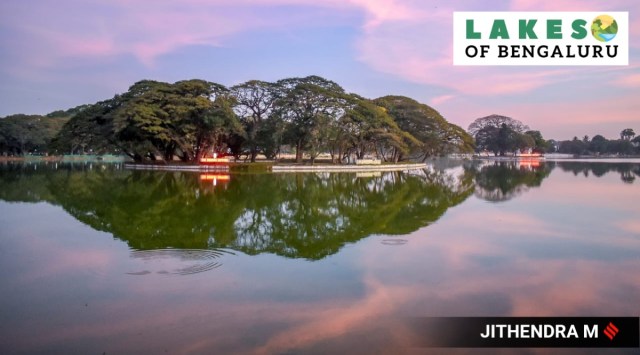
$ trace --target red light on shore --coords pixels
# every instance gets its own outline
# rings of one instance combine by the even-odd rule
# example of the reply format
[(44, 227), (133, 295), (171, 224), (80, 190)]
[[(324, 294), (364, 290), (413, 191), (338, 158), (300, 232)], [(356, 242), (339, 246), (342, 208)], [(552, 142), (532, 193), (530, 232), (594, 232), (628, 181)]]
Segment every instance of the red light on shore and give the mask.
[(225, 163), (229, 163), (229, 159), (227, 158), (201, 158), (200, 161), (201, 164), (208, 164)]
[(200, 180), (203, 181), (215, 181), (213, 180), (220, 181), (229, 181), (230, 179), (230, 175), (218, 174), (201, 174), (200, 176)]

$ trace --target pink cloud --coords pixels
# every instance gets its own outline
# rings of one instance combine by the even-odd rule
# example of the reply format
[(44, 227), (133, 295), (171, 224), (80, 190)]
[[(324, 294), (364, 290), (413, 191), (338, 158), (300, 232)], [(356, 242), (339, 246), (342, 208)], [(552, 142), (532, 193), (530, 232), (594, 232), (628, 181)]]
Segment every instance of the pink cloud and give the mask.
[(631, 233), (636, 235), (640, 235), (640, 221), (636, 220), (625, 220), (618, 223), (618, 227), (622, 230), (628, 233)]
[[(215, 1), (191, 0), (181, 1), (178, 6), (175, 1), (129, 1), (118, 0), (87, 3), (77, 3), (72, 11), (66, 6), (58, 6), (48, 2), (34, 7), (24, 4), (13, 4), (6, 10), (19, 15), (5, 19), (7, 25), (31, 35), (35, 39), (28, 55), (48, 59), (44, 64), (53, 65), (63, 58), (74, 57), (99, 57), (132, 54), (143, 64), (152, 66), (157, 57), (174, 51), (182, 47), (196, 45), (221, 46), (230, 35), (254, 30), (274, 28), (295, 28), (317, 25), (324, 26), (340, 19), (339, 13), (354, 11), (364, 14), (365, 21), (358, 25), (364, 28), (372, 28), (385, 22), (411, 20), (421, 17), (423, 12), (396, 0), (350, 0), (346, 1), (334, 0), (319, 2), (308, 0), (243, 0), (237, 1), (227, 0)], [(275, 12), (266, 17), (262, 10), (280, 6), (296, 6), (330, 10), (332, 17), (327, 18), (325, 13), (317, 11), (297, 12), (293, 15)]]
[(439, 105), (455, 98), (455, 95), (440, 95), (442, 96), (433, 97), (435, 98), (431, 99), (430, 104), (436, 106), (434, 105)]
[[(483, 67), (453, 67), (451, 56), (451, 48), (452, 38), (449, 29), (452, 25), (452, 15), (454, 11), (468, 10), (468, 4), (460, 1), (447, 2), (443, 9), (412, 21), (406, 21), (401, 25), (393, 23), (382, 23), (373, 30), (365, 32), (359, 41), (360, 60), (377, 70), (387, 73), (394, 74), (415, 82), (447, 87), (458, 92), (471, 95), (490, 96), (528, 92), (558, 82), (570, 80), (580, 73), (580, 69), (565, 68), (561, 70), (536, 67), (523, 68)], [(586, 11), (595, 9), (606, 10), (640, 10), (640, 5), (618, 2), (608, 2), (604, 8), (602, 2), (545, 2), (525, 0), (516, 0), (504, 8), (496, 6), (490, 10), (534, 11)], [(632, 45), (637, 46), (640, 42), (637, 35), (635, 42), (632, 35)], [(412, 4), (416, 9), (423, 8), (424, 4)], [(640, 31), (638, 23), (633, 31)]]
[[(620, 127), (604, 129), (606, 122), (637, 122), (638, 107), (633, 93), (621, 91), (616, 98), (600, 100), (587, 98), (601, 96), (596, 93), (576, 96), (560, 103), (549, 100), (543, 105), (528, 103), (527, 97), (543, 89), (562, 90), (564, 97), (568, 93), (585, 91), (585, 81), (589, 79), (609, 86), (613, 85), (636, 89), (640, 83), (637, 66), (608, 68), (604, 67), (472, 67), (452, 66), (452, 35), (448, 30), (452, 25), (452, 11), (490, 10), (495, 11), (630, 11), (640, 11), (640, 4), (618, 1), (604, 3), (593, 1), (551, 2), (529, 1), (515, 1), (490, 7), (459, 1), (452, 1), (425, 17), (399, 23), (383, 23), (363, 33), (357, 43), (358, 59), (375, 70), (397, 76), (414, 83), (431, 85), (447, 90), (437, 98), (417, 98), (435, 105), (449, 119), (465, 127), (474, 119), (483, 115), (498, 112), (516, 117), (545, 132), (554, 132), (560, 139), (561, 133), (573, 136), (576, 126), (582, 127), (586, 124), (599, 125), (589, 128), (610, 135)], [(636, 48), (640, 46), (640, 22), (632, 21), (631, 45)], [(492, 103), (489, 108), (483, 98), (503, 98), (502, 102)], [(456, 96), (455, 102), (441, 98)]]
[(623, 76), (614, 81), (614, 83), (620, 86), (627, 87), (635, 88), (636, 87), (640, 87), (640, 74), (632, 74), (627, 76)]

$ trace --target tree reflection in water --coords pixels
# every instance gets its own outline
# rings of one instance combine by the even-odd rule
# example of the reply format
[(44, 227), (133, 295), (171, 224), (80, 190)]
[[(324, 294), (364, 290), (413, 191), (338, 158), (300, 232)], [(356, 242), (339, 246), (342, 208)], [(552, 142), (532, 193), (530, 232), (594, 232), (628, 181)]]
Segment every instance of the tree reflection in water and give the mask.
[(129, 171), (116, 164), (39, 164), (8, 164), (0, 167), (0, 199), (7, 201), (36, 202), (44, 201), (60, 206), (77, 219), (97, 230), (105, 231), (126, 242), (134, 250), (177, 249), (235, 249), (251, 255), (266, 252), (288, 257), (317, 260), (336, 253), (345, 245), (376, 234), (388, 235), (381, 243), (396, 246), (405, 244), (408, 239), (393, 237), (411, 233), (438, 220), (448, 208), (459, 204), (473, 194), (482, 199), (494, 202), (507, 201), (542, 183), (556, 165), (564, 171), (580, 174), (601, 176), (611, 171), (619, 173), (624, 183), (633, 183), (636, 176), (640, 176), (640, 164), (581, 163), (577, 162), (484, 162), (400, 173), (360, 174), (340, 173), (204, 175), (185, 172)]
[(408, 234), (437, 220), (450, 207), (460, 203), (473, 193), (473, 176), (469, 170), (459, 171), (456, 175), (431, 169), (405, 173), (395, 172), (367, 175), (318, 173), (314, 174), (248, 174), (213, 180), (194, 173), (130, 171), (109, 165), (87, 167), (83, 165), (33, 171), (16, 166), (5, 170), (0, 176), (3, 181), (0, 198), (36, 202), (42, 200), (62, 206), (71, 215), (95, 229), (111, 233), (137, 250), (174, 248), (187, 249), (211, 249), (228, 248), (251, 254), (267, 252), (288, 257), (316, 260), (335, 253), (345, 245), (374, 234), (397, 235)]
[(635, 182), (636, 177), (640, 177), (640, 164), (636, 163), (628, 164), (630, 163), (617, 163), (595, 162), (558, 162), (557, 165), (564, 171), (571, 172), (575, 175), (583, 174), (586, 177), (592, 174), (597, 177), (601, 177), (610, 172), (616, 172), (620, 174), (621, 181), (631, 184)]
[(509, 200), (524, 193), (533, 187), (539, 187), (544, 179), (549, 176), (553, 166), (542, 161), (487, 161), (472, 167), (475, 174), (475, 194), (477, 197), (490, 202), (500, 202)]

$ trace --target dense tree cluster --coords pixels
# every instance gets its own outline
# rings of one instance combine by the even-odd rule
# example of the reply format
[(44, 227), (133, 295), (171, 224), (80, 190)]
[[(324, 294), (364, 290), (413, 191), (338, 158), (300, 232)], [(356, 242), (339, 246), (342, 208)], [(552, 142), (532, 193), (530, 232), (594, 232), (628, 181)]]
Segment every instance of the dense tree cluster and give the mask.
[(11, 155), (22, 155), (28, 153), (33, 153), (37, 154), (47, 152), (48, 146), (52, 140), (61, 129), (68, 119), (66, 116), (60, 116), (52, 117), (36, 115), (29, 115), (17, 114), (0, 119), (0, 154)]
[(321, 153), (329, 154), (333, 163), (341, 163), (354, 158), (373, 156), (388, 162), (396, 162), (409, 159), (420, 160), (448, 154), (489, 151), (496, 155), (505, 155), (516, 151), (553, 152), (576, 154), (610, 154), (631, 155), (640, 153), (640, 139), (631, 128), (622, 130), (619, 140), (608, 140), (600, 135), (558, 142), (544, 139), (541, 133), (512, 118), (496, 114), (476, 119), (466, 131), (443, 118), (434, 108), (403, 96), (386, 96), (372, 100), (347, 92), (335, 82), (316, 76), (289, 78), (273, 82), (253, 80), (228, 88), (220, 84), (196, 79), (169, 83), (145, 80), (133, 84), (128, 91), (106, 100), (40, 116), (16, 115), (0, 118), (0, 155), (110, 153), (127, 155), (137, 161), (176, 160), (192, 162), (209, 153), (228, 154), (238, 157), (245, 156), (253, 162), (260, 153), (269, 159), (275, 159), (283, 148), (291, 148), (300, 163), (306, 155), (312, 164)]
[(575, 137), (571, 140), (556, 142), (557, 150), (560, 153), (579, 155), (627, 155), (640, 154), (640, 136), (636, 137), (633, 129), (628, 128), (621, 131), (620, 135), (620, 139), (615, 139), (609, 140), (601, 135), (597, 135), (590, 139), (587, 135), (581, 139)]
[(605, 154), (628, 155), (640, 154), (640, 137), (636, 137), (633, 129), (629, 128), (622, 130), (620, 134), (620, 139), (609, 140), (601, 135), (595, 135), (591, 141), (587, 135), (581, 140), (576, 137), (571, 140), (561, 141), (545, 140), (540, 131), (532, 130), (526, 125), (519, 121), (509, 117), (494, 114), (477, 119), (469, 126), (468, 130), (475, 140), (476, 148), (478, 152), (486, 151), (491, 152), (497, 156), (518, 151), (530, 150), (534, 152), (545, 153), (551, 153), (555, 152), (578, 155), (598, 155)]
[(530, 130), (528, 126), (519, 121), (509, 117), (494, 114), (489, 116), (476, 119), (469, 127), (468, 131), (473, 135), (478, 151), (489, 151), (502, 156), (509, 152), (530, 149), (535, 152), (545, 153), (548, 149), (548, 143), (544, 139), (539, 131), (534, 130)]
[(146, 80), (135, 83), (124, 93), (107, 100), (66, 111), (56, 111), (48, 116), (72, 116), (55, 137), (51, 137), (43, 144), (56, 154), (75, 154), (88, 152), (125, 154), (137, 161), (170, 160), (195, 161), (205, 154), (215, 152), (249, 157), (253, 162), (260, 153), (271, 159), (276, 157), (282, 147), (293, 147), (298, 163), (307, 155), (313, 162), (320, 153), (329, 153), (335, 163), (366, 156), (375, 156), (385, 161), (395, 162), (411, 158), (421, 158), (453, 152), (470, 152), (473, 148), (473, 139), (459, 127), (449, 123), (433, 108), (405, 97), (391, 96), (370, 100), (347, 92), (335, 82), (316, 76), (289, 78), (272, 83), (254, 80), (228, 88), (216, 83), (200, 80), (189, 80), (170, 83)]

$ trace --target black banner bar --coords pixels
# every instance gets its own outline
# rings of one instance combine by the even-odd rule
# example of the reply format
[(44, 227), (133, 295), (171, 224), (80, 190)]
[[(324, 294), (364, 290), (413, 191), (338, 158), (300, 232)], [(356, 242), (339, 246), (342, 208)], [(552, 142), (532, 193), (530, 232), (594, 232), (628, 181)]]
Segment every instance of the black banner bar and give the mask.
[(640, 317), (453, 317), (451, 318), (414, 318), (409, 321), (409, 328), (412, 335), (412, 345), (416, 347), (498, 348), (629, 348), (640, 347)]

